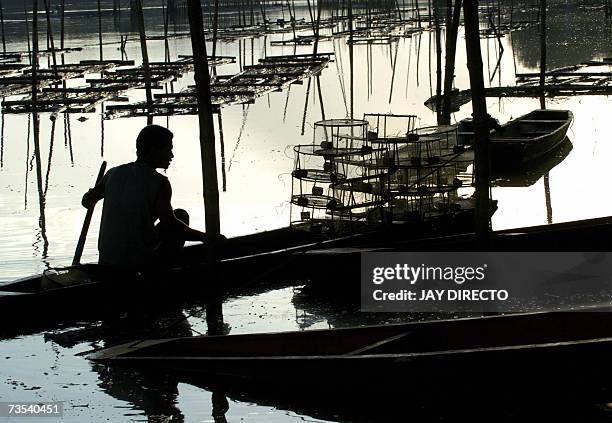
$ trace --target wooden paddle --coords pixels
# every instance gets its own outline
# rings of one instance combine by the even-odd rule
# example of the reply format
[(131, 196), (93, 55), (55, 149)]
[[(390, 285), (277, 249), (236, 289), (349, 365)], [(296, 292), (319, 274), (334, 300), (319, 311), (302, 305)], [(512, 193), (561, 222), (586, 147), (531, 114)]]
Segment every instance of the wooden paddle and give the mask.
[[(84, 247), (88, 231), (95, 207), (95, 203), (90, 207), (88, 208), (83, 224), (79, 239), (77, 245), (72, 263), (72, 265), (76, 265), (80, 264), (80, 262)], [(107, 162), (103, 161), (100, 167), (99, 172), (97, 176), (96, 182), (94, 186), (96, 186), (101, 182), (106, 170)]]

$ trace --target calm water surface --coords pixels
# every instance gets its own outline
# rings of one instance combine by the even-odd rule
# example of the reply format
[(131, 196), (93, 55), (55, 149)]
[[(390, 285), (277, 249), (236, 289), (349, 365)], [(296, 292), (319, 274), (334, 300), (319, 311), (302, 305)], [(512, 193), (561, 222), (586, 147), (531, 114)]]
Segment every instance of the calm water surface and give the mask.
[[(33, 153), (32, 120), (29, 115), (2, 115), (2, 159), (0, 169), (0, 282), (70, 263), (85, 212), (79, 205), (82, 194), (91, 186), (102, 159), (113, 166), (135, 159), (134, 138), (146, 122), (144, 118), (104, 120), (99, 107), (96, 113), (58, 117), (54, 124), (48, 114), (40, 114), (41, 169), (44, 205), (41, 209)], [(226, 156), (227, 190), (221, 193), (222, 232), (230, 237), (289, 225), (293, 145), (311, 142), (314, 122), (324, 118), (346, 118), (349, 108), (349, 60), (345, 38), (321, 41), (319, 52), (335, 52), (335, 60), (321, 73), (322, 108), (314, 82), (307, 95), (308, 82), (258, 99), (255, 104), (224, 107), (222, 113)], [(82, 325), (58, 329), (51, 338), (39, 332), (0, 342), (0, 398), (4, 401), (65, 401), (66, 421), (169, 421), (213, 421), (213, 394), (194, 385), (146, 380), (144, 375), (117, 372), (95, 365), (73, 354), (112, 342), (99, 326)], [(612, 150), (608, 126), (610, 111), (609, 99), (603, 95), (548, 99), (547, 107), (573, 110), (575, 120), (568, 134), (574, 147), (562, 163), (528, 187), (494, 187), (491, 192), (499, 207), (493, 218), (494, 229), (533, 225), (611, 215), (612, 209), (606, 182), (612, 179)], [(355, 46), (354, 117), (369, 113), (417, 114), (421, 126), (435, 124), (435, 114), (422, 104), (435, 90), (435, 59), (431, 32), (388, 45)], [(250, 296), (228, 299), (224, 305), (224, 319), (231, 333), (308, 329), (362, 323), (366, 317), (355, 314), (355, 307), (344, 309), (297, 296), (293, 288), (280, 288)], [(612, 55), (612, 44), (606, 42), (610, 29), (597, 11), (555, 9), (550, 12), (549, 68), (558, 67)], [(193, 227), (204, 229), (197, 118), (193, 116), (155, 117), (155, 123), (166, 125), (175, 133), (175, 157), (167, 174), (173, 185), (173, 205), (191, 211)], [(538, 28), (532, 27), (502, 38), (503, 55), (494, 39), (482, 40), (485, 79), (492, 85), (513, 85), (515, 72), (532, 71), (538, 66)], [(291, 421), (318, 421), (313, 415), (334, 421), (345, 420), (331, 412), (296, 411), (280, 405), (265, 405), (230, 397), (226, 421), (280, 422)], [(291, 36), (278, 35), (218, 43), (218, 55), (241, 56), (235, 64), (218, 67), (219, 74), (238, 73), (241, 64), (250, 64), (267, 55), (309, 53), (312, 47), (272, 47), (269, 41)], [(69, 20), (67, 46), (85, 46), (83, 51), (65, 55), (66, 62), (97, 58), (95, 14)], [(488, 99), (489, 114), (503, 122), (539, 107), (538, 99)], [(19, 14), (8, 15), (9, 50), (24, 50), (23, 23)], [(469, 88), (462, 28), (458, 40), (456, 87)], [(92, 222), (83, 260), (95, 261), (99, 206)], [(189, 38), (170, 40), (171, 57), (192, 52)], [(151, 33), (161, 33), (161, 10), (147, 10), (147, 23)], [(186, 321), (194, 329), (206, 333), (205, 312), (196, 313)], [(149, 42), (150, 60), (164, 60), (163, 41)], [(140, 61), (139, 46), (133, 33), (127, 47), (128, 58)], [(120, 38), (109, 17), (105, 22), (105, 40), (110, 43)], [(105, 45), (105, 58), (121, 58), (116, 44)], [(194, 82), (190, 73), (174, 84), (176, 91)], [(471, 114), (470, 103), (452, 116), (455, 122)], [(128, 92), (131, 101), (145, 99), (142, 89)], [(599, 408), (588, 408), (598, 419), (607, 420), (607, 413)], [(69, 86), (84, 85), (84, 79), (68, 81)], [(180, 313), (166, 318), (170, 321), (182, 318)], [(40, 226), (41, 212), (46, 224), (43, 232)]]

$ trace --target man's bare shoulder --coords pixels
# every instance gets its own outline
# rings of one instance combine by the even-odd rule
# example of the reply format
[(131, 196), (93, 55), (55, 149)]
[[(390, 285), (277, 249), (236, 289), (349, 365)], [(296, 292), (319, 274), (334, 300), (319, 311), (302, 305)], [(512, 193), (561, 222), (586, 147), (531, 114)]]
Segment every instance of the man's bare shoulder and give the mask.
[(167, 177), (148, 165), (135, 162), (130, 162), (115, 167), (109, 170), (107, 173), (112, 173), (124, 175), (135, 174), (144, 175), (162, 181), (166, 181), (169, 179)]

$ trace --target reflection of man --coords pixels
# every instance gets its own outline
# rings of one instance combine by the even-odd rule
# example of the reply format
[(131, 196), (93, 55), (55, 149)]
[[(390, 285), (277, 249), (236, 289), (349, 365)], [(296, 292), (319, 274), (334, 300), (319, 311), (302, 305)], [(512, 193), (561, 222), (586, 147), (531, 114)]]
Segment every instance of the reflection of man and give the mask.
[[(117, 266), (142, 267), (152, 264), (160, 259), (169, 258), (180, 251), (186, 241), (205, 241), (205, 234), (188, 227), (189, 215), (182, 209), (173, 210), (171, 204), (172, 188), (167, 178), (155, 170), (159, 168), (167, 170), (173, 157), (172, 132), (158, 125), (150, 125), (142, 129), (136, 140), (137, 161), (110, 169), (100, 184), (87, 192), (82, 199), (83, 206), (88, 208), (101, 199), (105, 199), (102, 215), (98, 244), (100, 264)], [(158, 218), (159, 224), (154, 226)]]

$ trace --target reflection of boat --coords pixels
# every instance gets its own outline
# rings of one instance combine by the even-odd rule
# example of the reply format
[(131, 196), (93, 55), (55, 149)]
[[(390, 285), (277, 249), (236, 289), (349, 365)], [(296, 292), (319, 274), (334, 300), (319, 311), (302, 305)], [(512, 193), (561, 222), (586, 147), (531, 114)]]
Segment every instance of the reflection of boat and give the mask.
[[(523, 393), (544, 389), (554, 393), (581, 392), (595, 392), (607, 383), (609, 372), (605, 371), (612, 346), (612, 314), (601, 308), (590, 307), (576, 313), (564, 312), (540, 312), (388, 325), (278, 333), (178, 338), (143, 341), (100, 350), (89, 355), (91, 360), (119, 365), (130, 365), (169, 371), (195, 378), (200, 377), (217, 386), (280, 386), (284, 389), (310, 389), (322, 394), (340, 392), (374, 392), (382, 396), (402, 385), (402, 395), (415, 399), (440, 391), (453, 392), (457, 395), (469, 395), (476, 390), (511, 391), (520, 386)], [(568, 362), (580, 363), (580, 366), (567, 366)]]
[(504, 187), (527, 187), (532, 185), (542, 178), (546, 174), (564, 160), (574, 148), (569, 138), (565, 137), (561, 144), (545, 155), (531, 161), (528, 166), (521, 166), (499, 169), (495, 168), (491, 169), (492, 173), (492, 182), (495, 186)]
[[(465, 105), (471, 101), (471, 90), (465, 90), (461, 91), (457, 88), (453, 88), (451, 92), (451, 112), (458, 112), (461, 106)], [(426, 107), (435, 112), (437, 108), (437, 95), (434, 95), (425, 101), (424, 104)], [(440, 101), (442, 104), (444, 96), (442, 94)]]
[[(573, 112), (566, 110), (536, 110), (510, 121), (503, 125), (491, 130), (490, 139), (491, 161), (492, 167), (496, 168), (509, 167), (524, 164), (548, 153), (560, 144), (565, 138), (568, 129), (573, 119)], [(464, 142), (474, 134), (471, 120), (465, 120), (460, 123), (459, 130)]]

